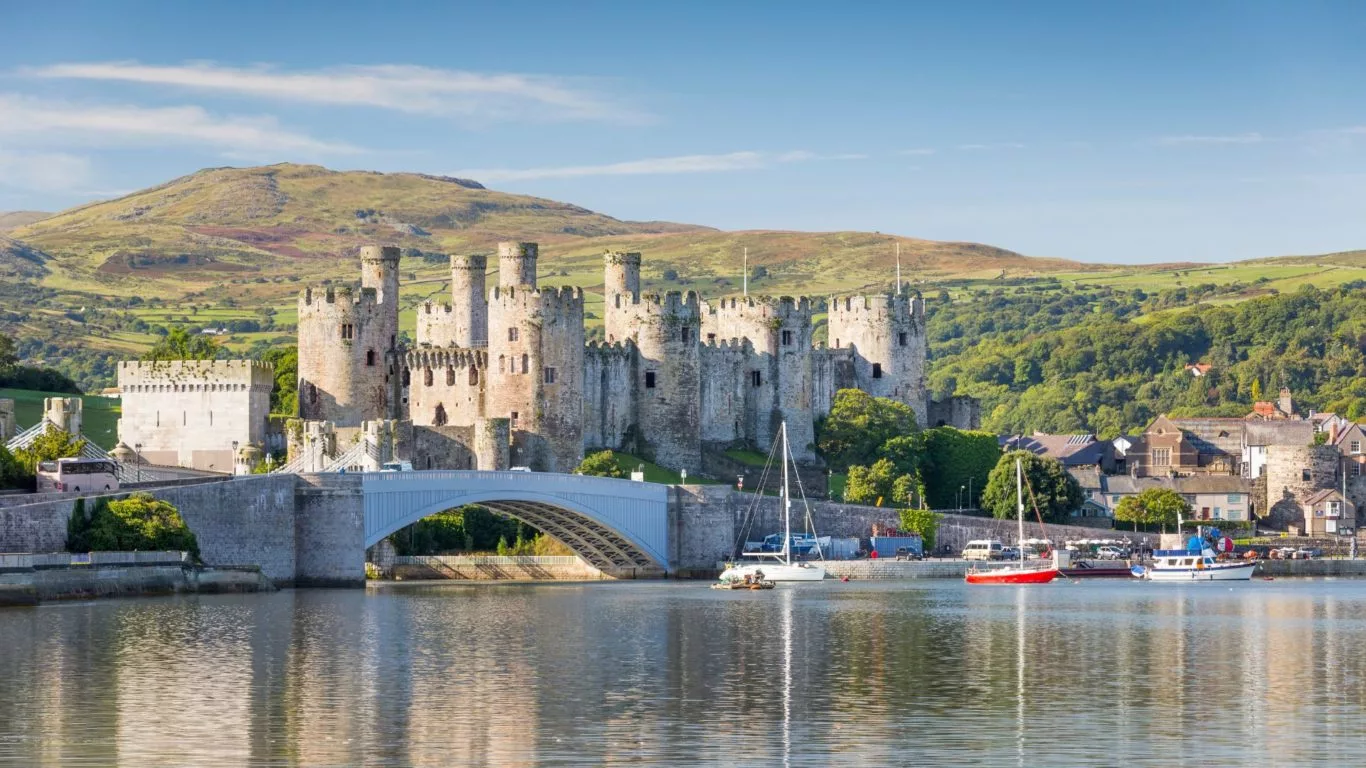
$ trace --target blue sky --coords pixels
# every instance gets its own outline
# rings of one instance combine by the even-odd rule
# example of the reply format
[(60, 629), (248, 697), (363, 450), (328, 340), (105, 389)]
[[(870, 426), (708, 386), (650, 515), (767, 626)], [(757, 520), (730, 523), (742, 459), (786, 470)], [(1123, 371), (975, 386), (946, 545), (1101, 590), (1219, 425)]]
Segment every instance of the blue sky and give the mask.
[(58, 209), (154, 184), (208, 166), (310, 161), (335, 168), (467, 175), (495, 188), (580, 204), (621, 218), (674, 220), (733, 229), (873, 230), (923, 238), (979, 241), (1034, 255), (1110, 262), (1209, 261), (1366, 248), (1366, 7), (1348, 2), (1086, 2), (885, 4), (731, 3), (8, 3), (0, 7), (0, 209)]

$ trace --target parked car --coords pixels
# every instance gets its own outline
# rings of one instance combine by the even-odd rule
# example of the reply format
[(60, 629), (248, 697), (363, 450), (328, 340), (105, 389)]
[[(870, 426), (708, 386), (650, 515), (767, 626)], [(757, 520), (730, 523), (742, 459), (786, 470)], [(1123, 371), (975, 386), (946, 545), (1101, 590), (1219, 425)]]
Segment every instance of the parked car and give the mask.
[(962, 552), (962, 558), (968, 560), (1000, 560), (1004, 545), (998, 540), (972, 540), (967, 543)]
[(1000, 559), (1004, 560), (1015, 561), (1020, 559), (1020, 549), (1013, 546), (1002, 547), (1000, 555)]
[(1099, 547), (1096, 551), (1096, 555), (1097, 559), (1108, 560), (1118, 560), (1123, 559), (1127, 556), (1126, 552), (1118, 547), (1108, 545)]
[(900, 547), (896, 549), (894, 560), (904, 560), (909, 561), (922, 559), (921, 552), (909, 547)]

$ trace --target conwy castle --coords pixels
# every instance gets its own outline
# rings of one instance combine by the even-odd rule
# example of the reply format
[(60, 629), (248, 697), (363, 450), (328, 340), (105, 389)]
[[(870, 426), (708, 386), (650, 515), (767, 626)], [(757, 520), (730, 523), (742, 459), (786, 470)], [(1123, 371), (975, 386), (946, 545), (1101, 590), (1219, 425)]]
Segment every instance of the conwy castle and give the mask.
[[(927, 396), (925, 315), (922, 299), (905, 288), (883, 294), (810, 299), (745, 296), (706, 302), (692, 292), (642, 292), (639, 253), (607, 252), (604, 257), (604, 341), (586, 342), (583, 290), (539, 286), (537, 244), (499, 243), (496, 286), (486, 287), (486, 256), (450, 256), (450, 300), (418, 306), (415, 345), (406, 345), (399, 335), (399, 248), (362, 247), (360, 286), (305, 288), (298, 300), (298, 414), (278, 440), (266, 434), (266, 411), (272, 375), (270, 367), (241, 361), (120, 364), (119, 383), (125, 400), (119, 440), (146, 461), (221, 471), (242, 471), (287, 444), (289, 469), (297, 471), (372, 470), (389, 461), (410, 462), (415, 469), (526, 468), (540, 471), (573, 472), (587, 451), (610, 449), (636, 454), (673, 470), (718, 476), (732, 473), (723, 456), (727, 448), (767, 449), (785, 420), (797, 460), (816, 470), (814, 422), (828, 412), (837, 389), (854, 388), (906, 403), (921, 423), (976, 427), (976, 403), (965, 397), (932, 404)], [(813, 315), (825, 312), (829, 344), (813, 343)]]

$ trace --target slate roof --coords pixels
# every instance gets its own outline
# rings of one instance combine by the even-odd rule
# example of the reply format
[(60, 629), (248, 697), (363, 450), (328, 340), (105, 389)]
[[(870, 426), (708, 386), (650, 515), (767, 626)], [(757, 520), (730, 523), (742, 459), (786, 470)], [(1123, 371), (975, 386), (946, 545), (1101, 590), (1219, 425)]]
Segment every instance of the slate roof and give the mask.
[(1199, 454), (1212, 455), (1222, 454), (1241, 455), (1244, 430), (1247, 422), (1239, 418), (1184, 418), (1169, 420), (1185, 433), (1187, 439)]
[(1080, 466), (1098, 464), (1104, 458), (1106, 443), (1097, 441), (1093, 434), (1056, 435), (1036, 432), (1029, 436), (1015, 436), (1006, 441), (1006, 450), (1026, 450), (1037, 455), (1046, 456), (1057, 459), (1067, 466)]
[(1313, 443), (1314, 425), (1310, 421), (1289, 420), (1285, 421), (1260, 421), (1246, 422), (1244, 426), (1245, 443), (1250, 446), (1278, 445), (1283, 446), (1305, 446)]
[(1253, 481), (1245, 478), (1226, 475), (1209, 475), (1175, 478), (1170, 480), (1172, 488), (1179, 493), (1188, 494), (1218, 494), (1251, 493), (1253, 489)]

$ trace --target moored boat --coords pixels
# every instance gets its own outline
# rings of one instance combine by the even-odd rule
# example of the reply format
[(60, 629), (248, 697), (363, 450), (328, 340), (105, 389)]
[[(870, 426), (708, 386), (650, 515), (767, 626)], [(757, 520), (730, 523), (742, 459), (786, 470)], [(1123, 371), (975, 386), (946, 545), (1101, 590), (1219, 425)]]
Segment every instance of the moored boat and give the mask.
[[(1025, 555), (1022, 548), (1020, 565), (1001, 568), (980, 569), (974, 566), (965, 576), (965, 581), (969, 584), (1040, 584), (1052, 582), (1059, 574), (1059, 569), (1056, 552), (1049, 560), (1038, 560), (1031, 564), (1024, 560)], [(1024, 534), (1023, 472), (1021, 463), (1017, 459), (1017, 502), (1019, 533), (1017, 541), (1023, 543), (1025, 539)]]
[(1218, 560), (1213, 550), (1207, 548), (1200, 550), (1159, 550), (1155, 552), (1152, 564), (1147, 566), (1135, 565), (1132, 570), (1132, 576), (1153, 581), (1180, 581), (1184, 582), (1224, 580), (1241, 581), (1250, 580), (1257, 566), (1257, 561)]

